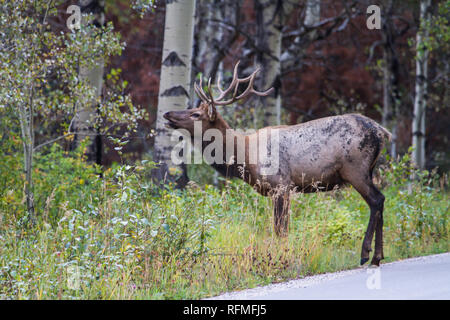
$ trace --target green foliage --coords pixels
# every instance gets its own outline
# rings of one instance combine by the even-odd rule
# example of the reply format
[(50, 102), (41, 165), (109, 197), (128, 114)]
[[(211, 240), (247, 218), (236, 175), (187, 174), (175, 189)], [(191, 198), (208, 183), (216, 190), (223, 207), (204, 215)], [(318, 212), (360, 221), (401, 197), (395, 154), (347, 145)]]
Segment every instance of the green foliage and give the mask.
[[(22, 0), (0, 2), (1, 49), (0, 54), (0, 115), (10, 119), (10, 126), (18, 125), (23, 146), (23, 159), (26, 183), (24, 189), (30, 221), (35, 222), (34, 205), (33, 161), (35, 152), (42, 147), (67, 136), (74, 137), (72, 124), (77, 114), (96, 105), (96, 112), (92, 112), (93, 116), (84, 125), (95, 128), (99, 134), (112, 135), (126, 126), (125, 139), (137, 126), (137, 120), (143, 118), (143, 112), (134, 108), (130, 96), (123, 94), (127, 84), (119, 81), (117, 71), (113, 69), (103, 95), (98, 95), (96, 88), (89, 83), (88, 77), (80, 77), (81, 70), (86, 70), (101, 63), (108, 63), (110, 57), (121, 53), (124, 46), (120, 41), (119, 33), (114, 32), (112, 23), (108, 23), (103, 27), (97, 27), (91, 23), (84, 23), (79, 31), (71, 32), (57, 31), (51, 28), (47, 20), (49, 16), (57, 13), (57, 7), (62, 2)], [(93, 16), (84, 15), (80, 18), (88, 22)], [(36, 135), (40, 136), (41, 144), (36, 144)], [(59, 123), (55, 131), (55, 122)], [(57, 138), (50, 139), (56, 134)], [(54, 196), (59, 197), (58, 191)]]
[(355, 221), (354, 217), (352, 217), (352, 212), (345, 208), (339, 208), (333, 211), (325, 228), (324, 240), (325, 244), (336, 244), (340, 246), (348, 242), (348, 240), (361, 238), (364, 228), (362, 224)]
[[(421, 20), (418, 32), (423, 38), (416, 48), (417, 52), (417, 57), (421, 58), (426, 52), (431, 51), (441, 50), (448, 56), (450, 41), (450, 29), (449, 25), (450, 11), (450, 1), (444, 0), (437, 3), (435, 14), (429, 17), (426, 15), (425, 19)], [(412, 38), (408, 40), (409, 46), (417, 45), (416, 40)]]
[[(84, 105), (95, 99), (94, 89), (79, 79), (78, 74), (78, 68), (94, 65), (99, 58), (106, 58), (112, 55), (120, 53), (122, 49), (118, 35), (113, 32), (111, 23), (102, 30), (90, 25), (85, 26), (78, 32), (67, 32), (55, 33), (44, 20), (48, 13), (44, 1), (2, 1), (1, 6), (2, 13), (1, 19), (3, 38), (3, 46), (5, 50), (1, 50), (0, 69), (0, 78), (3, 84), (0, 94), (0, 104), (11, 108), (12, 114), (16, 114), (18, 105), (28, 105), (32, 104), (37, 112), (41, 111), (45, 117), (58, 109), (67, 110), (73, 108), (75, 104)], [(55, 77), (58, 81), (49, 81)]]
[(429, 29), (430, 33), (429, 37), (426, 44), (431, 50), (435, 49), (440, 48), (448, 52), (450, 43), (450, 28), (449, 24), (450, 14), (450, 0), (445, 0), (440, 2), (437, 6), (437, 14), (433, 16), (431, 20), (425, 22), (424, 27)]
[[(72, 299), (149, 298), (157, 299), (198, 298), (236, 289), (320, 273), (352, 268), (358, 265), (361, 242), (369, 217), (368, 207), (352, 187), (331, 192), (295, 196), (292, 200), (290, 230), (288, 239), (277, 239), (272, 232), (272, 211), (270, 199), (258, 195), (247, 185), (240, 181), (228, 181), (219, 189), (208, 184), (200, 186), (192, 181), (185, 190), (179, 190), (168, 184), (161, 190), (145, 177), (155, 164), (145, 160), (135, 165), (114, 165), (105, 171), (100, 179), (98, 168), (83, 162), (83, 145), (75, 153), (67, 153), (55, 145), (36, 157), (35, 177), (39, 219), (35, 228), (23, 229), (20, 222), (25, 210), (20, 191), (23, 187), (20, 170), (21, 159), (13, 152), (19, 140), (10, 135), (10, 141), (3, 139), (2, 147), (10, 154), (1, 153), (0, 232), (0, 298), (39, 299), (57, 298)], [(448, 194), (441, 184), (443, 178), (432, 173), (413, 171), (407, 154), (397, 163), (390, 162), (377, 171), (385, 196), (385, 254), (387, 261), (418, 255), (448, 251)], [(411, 172), (420, 180), (411, 181)]]
[(145, 13), (151, 10), (152, 11), (154, 11), (155, 7), (154, 0), (134, 0), (131, 5), (133, 9), (139, 12), (141, 19)]
[[(0, 104), (10, 116), (20, 117), (20, 107), (24, 108), (33, 117), (40, 116), (42, 126), (49, 126), (49, 121), (57, 119), (61, 122), (61, 116), (68, 120), (64, 127), (67, 131), (71, 119), (77, 111), (98, 100), (95, 90), (86, 79), (79, 77), (79, 70), (97, 64), (100, 58), (106, 65), (111, 56), (120, 54), (125, 46), (120, 41), (120, 34), (115, 32), (111, 21), (101, 28), (88, 24), (84, 25), (81, 29), (75, 32), (55, 32), (44, 19), (53, 11), (47, 11), (47, 1), (1, 1), (2, 48), (0, 55), (0, 80), (3, 84), (0, 89)], [(116, 128), (118, 123), (129, 124), (131, 129), (135, 127), (137, 119), (143, 118), (142, 112), (135, 110), (128, 95), (124, 94), (127, 83), (119, 81), (120, 70), (111, 69), (114, 77), (108, 77), (106, 91), (98, 106), (99, 119), (92, 119), (92, 124), (97, 126), (101, 132), (109, 133), (112, 127)], [(103, 119), (108, 119), (109, 127)], [(89, 19), (88, 15), (81, 19)]]

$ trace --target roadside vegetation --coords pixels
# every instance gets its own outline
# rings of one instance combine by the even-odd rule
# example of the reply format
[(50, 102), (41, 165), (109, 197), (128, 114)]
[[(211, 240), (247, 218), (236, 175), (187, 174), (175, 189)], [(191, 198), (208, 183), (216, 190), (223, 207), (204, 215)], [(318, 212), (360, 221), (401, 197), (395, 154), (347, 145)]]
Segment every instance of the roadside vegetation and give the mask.
[[(23, 189), (22, 158), (14, 150), (20, 149), (20, 140), (12, 135), (2, 144), (0, 178), (0, 299), (192, 299), (210, 296), (225, 292), (321, 273), (358, 267), (361, 243), (369, 217), (368, 206), (352, 187), (330, 192), (295, 196), (292, 202), (289, 237), (283, 240), (274, 237), (270, 199), (259, 195), (241, 181), (226, 181), (219, 178), (219, 186), (210, 185), (211, 169), (206, 166), (190, 167), (192, 181), (185, 190), (175, 189), (171, 184), (159, 189), (148, 177), (153, 164), (144, 160), (134, 165), (115, 165), (106, 169), (87, 164), (83, 156), (83, 144), (76, 152), (67, 153), (56, 144), (38, 152), (34, 171), (37, 221), (34, 226), (28, 225)], [(407, 153), (399, 162), (386, 161), (376, 171), (376, 180), (385, 196), (385, 262), (416, 256), (449, 251), (449, 200), (447, 176), (425, 171), (413, 171)], [(411, 182), (413, 172), (417, 179)]]
[[(220, 179), (208, 165), (189, 165), (190, 184), (179, 190), (172, 184), (154, 184), (150, 178), (156, 162), (170, 152), (163, 113), (196, 105), (192, 79), (231, 82), (231, 66), (241, 59), (241, 76), (258, 65), (264, 70), (254, 82), (259, 91), (273, 86), (277, 89), (263, 100), (244, 100), (218, 110), (233, 128), (248, 129), (269, 125), (301, 123), (326, 116), (357, 112), (380, 121), (394, 135), (389, 151), (395, 162), (384, 152), (374, 180), (385, 195), (384, 262), (449, 251), (449, 166), (448, 57), (450, 1), (388, 1), (383, 11), (383, 28), (376, 30), (367, 29), (367, 1), (329, 1), (306, 0), (279, 7), (280, 1), (183, 1), (134, 0), (130, 1), (0, 0), (0, 299), (194, 299), (315, 274), (359, 267), (361, 243), (369, 220), (369, 207), (352, 187), (326, 192), (292, 197), (289, 237), (281, 239), (274, 236), (271, 200), (259, 195), (241, 181)], [(168, 169), (169, 181), (185, 176), (174, 167)], [(430, 171), (412, 169), (416, 168), (440, 168)]]

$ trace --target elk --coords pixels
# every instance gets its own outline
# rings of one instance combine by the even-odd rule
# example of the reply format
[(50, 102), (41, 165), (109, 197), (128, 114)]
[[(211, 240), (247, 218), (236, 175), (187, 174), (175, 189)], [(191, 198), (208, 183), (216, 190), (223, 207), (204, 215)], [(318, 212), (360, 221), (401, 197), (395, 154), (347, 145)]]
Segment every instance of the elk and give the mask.
[[(211, 164), (218, 172), (229, 178), (236, 177), (244, 180), (263, 196), (271, 196), (273, 204), (274, 230), (278, 237), (288, 235), (290, 196), (293, 192), (309, 193), (319, 191), (329, 191), (341, 186), (352, 185), (367, 203), (370, 209), (370, 218), (361, 249), (361, 266), (368, 261), (373, 237), (375, 232), (375, 250), (371, 264), (379, 266), (380, 260), (384, 259), (383, 250), (383, 210), (385, 197), (372, 182), (372, 174), (377, 160), (386, 141), (391, 139), (391, 134), (376, 122), (360, 114), (348, 114), (317, 119), (300, 124), (266, 127), (244, 136), (230, 127), (217, 111), (216, 106), (227, 105), (251, 95), (266, 96), (270, 94), (273, 88), (263, 92), (256, 91), (252, 86), (259, 68), (246, 78), (238, 78), (238, 62), (235, 66), (231, 83), (227, 89), (222, 90), (219, 78), (216, 85), (221, 94), (214, 99), (209, 78), (207, 94), (201, 84), (194, 83), (194, 90), (202, 101), (197, 108), (164, 113), (164, 118), (168, 120), (167, 127), (174, 129), (184, 129), (193, 135), (195, 121), (201, 122), (203, 132), (211, 128), (217, 129), (224, 135), (231, 135), (231, 139), (223, 139), (223, 150), (226, 150), (226, 143), (235, 139), (245, 139), (245, 158), (242, 164), (235, 161), (239, 146), (235, 144), (233, 157), (224, 160), (223, 164), (215, 163)], [(279, 165), (276, 174), (264, 175), (259, 158), (253, 165), (249, 159), (256, 150), (257, 136), (262, 133), (269, 134), (274, 130), (278, 130)], [(245, 90), (238, 95), (239, 84), (247, 84)], [(202, 149), (206, 148), (210, 142), (202, 141)], [(231, 98), (225, 98), (231, 94)]]

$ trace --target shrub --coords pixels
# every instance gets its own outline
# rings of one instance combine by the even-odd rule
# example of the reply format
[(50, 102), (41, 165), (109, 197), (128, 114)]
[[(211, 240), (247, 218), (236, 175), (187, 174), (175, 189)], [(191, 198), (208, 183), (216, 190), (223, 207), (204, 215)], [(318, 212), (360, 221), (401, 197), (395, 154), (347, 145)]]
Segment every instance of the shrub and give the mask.
[[(69, 154), (56, 145), (36, 157), (35, 188), (39, 221), (35, 227), (26, 230), (20, 222), (25, 210), (22, 199), (23, 178), (12, 140), (9, 153), (0, 154), (2, 175), (0, 195), (0, 242), (0, 298), (42, 299), (47, 298), (88, 299), (131, 298), (198, 298), (230, 290), (285, 280), (301, 276), (350, 268), (358, 265), (361, 242), (369, 217), (369, 207), (352, 187), (332, 192), (293, 196), (289, 238), (283, 239), (274, 238), (271, 200), (259, 195), (241, 181), (223, 181), (220, 188), (193, 181), (182, 191), (169, 184), (160, 189), (145, 176), (155, 165), (150, 161), (141, 161), (134, 165), (116, 164), (105, 170), (84, 162), (82, 149)], [(411, 256), (448, 251), (448, 194), (435, 173), (413, 171), (406, 156), (397, 163), (386, 163), (378, 172), (385, 197), (385, 256), (388, 261)], [(417, 180), (411, 180), (411, 174), (415, 174)]]

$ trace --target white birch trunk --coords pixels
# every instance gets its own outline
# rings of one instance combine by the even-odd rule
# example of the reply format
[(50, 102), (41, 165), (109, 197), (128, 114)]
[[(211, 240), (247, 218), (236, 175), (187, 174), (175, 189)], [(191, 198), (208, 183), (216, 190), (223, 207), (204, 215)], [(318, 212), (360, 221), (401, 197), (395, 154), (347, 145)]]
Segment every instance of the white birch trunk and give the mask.
[(34, 205), (34, 200), (33, 181), (32, 177), (33, 167), (34, 141), (35, 140), (34, 133), (34, 127), (33, 120), (34, 114), (32, 102), (33, 92), (33, 87), (30, 90), (30, 103), (27, 105), (20, 105), (18, 106), (23, 146), (24, 160), (25, 185), (24, 187), (28, 216), (28, 220), (33, 226), (36, 222), (36, 217)]
[(262, 68), (259, 81), (257, 83), (259, 90), (264, 90), (270, 87), (275, 87), (274, 93), (261, 99), (264, 110), (264, 126), (275, 125), (280, 124), (280, 92), (281, 86), (279, 76), (281, 71), (280, 67), (281, 41), (281, 27), (280, 14), (276, 12), (277, 6), (276, 2), (268, 0), (260, 0), (258, 5), (262, 7), (262, 11), (259, 18), (258, 27), (257, 44), (259, 48), (267, 52), (261, 52), (257, 54), (256, 64)]
[[(97, 144), (96, 137), (97, 132), (94, 127), (94, 123), (97, 116), (97, 101), (93, 101), (91, 105), (83, 106), (74, 117), (73, 124), (73, 128), (76, 133), (73, 143), (73, 148), (77, 147), (81, 141), (87, 138), (89, 139), (88, 148), (86, 152), (89, 161), (94, 161), (100, 164), (100, 145)], [(79, 71), (79, 77), (90, 85), (95, 91), (96, 100), (100, 98), (102, 93), (104, 66), (104, 59), (98, 59), (97, 64), (89, 68), (81, 67)], [(83, 7), (92, 8), (82, 12), (85, 13), (94, 13), (94, 20), (90, 23), (95, 23), (99, 25), (104, 25), (105, 21), (104, 8), (104, 0), (82, 0), (79, 2)]]
[(416, 78), (415, 91), (414, 110), (412, 126), (412, 145), (414, 149), (412, 155), (412, 160), (417, 168), (425, 168), (425, 119), (427, 100), (428, 63), (429, 51), (424, 45), (424, 41), (426, 41), (429, 35), (428, 28), (423, 24), (430, 19), (430, 12), (431, 0), (422, 0), (420, 4), (420, 21), (421, 27), (416, 36)]
[(156, 129), (157, 135), (155, 139), (154, 152), (154, 161), (170, 165), (170, 155), (172, 148), (173, 142), (170, 141), (170, 132), (165, 126), (164, 112), (186, 109), (189, 105), (190, 101), (191, 62), (192, 56), (195, 4), (195, 0), (166, 1), (166, 12), (162, 61), (158, 105), (156, 125)]
[[(217, 74), (213, 70), (216, 66), (215, 56), (218, 55), (218, 46), (223, 42), (223, 27), (218, 27), (218, 23), (214, 21), (223, 21), (226, 9), (226, 5), (220, 3), (220, 0), (197, 0), (195, 35), (194, 37), (196, 50), (192, 59), (195, 66), (199, 67), (203, 64), (202, 72), (203, 76), (207, 78), (211, 77), (212, 83), (215, 83)], [(191, 86), (190, 96), (195, 100), (193, 86)], [(195, 80), (196, 74), (191, 74), (191, 83)]]
[(262, 80), (260, 86), (260, 90), (264, 90), (269, 87), (275, 87), (274, 93), (262, 99), (264, 106), (264, 125), (268, 126), (281, 124), (281, 101), (280, 92), (281, 88), (280, 77), (281, 70), (280, 65), (281, 43), (281, 19), (280, 14), (276, 12), (276, 2), (272, 1), (268, 1), (262, 4), (266, 7), (263, 12), (263, 20), (265, 32), (265, 42), (262, 46), (271, 53), (272, 57), (264, 54), (261, 63), (263, 68), (262, 75)]
[[(321, 14), (321, 0), (306, 0), (305, 7), (305, 13), (304, 24), (306, 27), (310, 27), (320, 22)], [(304, 40), (299, 36), (294, 39), (294, 40), (291, 46), (287, 50), (282, 53), (281, 57), (282, 69), (288, 69), (293, 64), (298, 55), (301, 55), (303, 50), (306, 50), (306, 48), (300, 48), (302, 49), (299, 53), (299, 49), (300, 43)], [(316, 37), (317, 30), (311, 30), (307, 35), (308, 39), (310, 40)], [(309, 40), (304, 43), (308, 44)]]
[(289, 14), (293, 7), (291, 2), (285, 1), (282, 2), (282, 8), (278, 7), (277, 1), (263, 0), (259, 0), (256, 5), (263, 9), (257, 18), (258, 24), (257, 44), (259, 49), (264, 51), (257, 54), (256, 64), (262, 67), (261, 77), (257, 84), (259, 90), (265, 90), (270, 87), (274, 87), (274, 93), (261, 99), (264, 110), (264, 126), (273, 125), (279, 125), (281, 122), (281, 81), (280, 77), (281, 71), (281, 65), (280, 61), (281, 55), (282, 35), (281, 31), (285, 20), (284, 18)]

